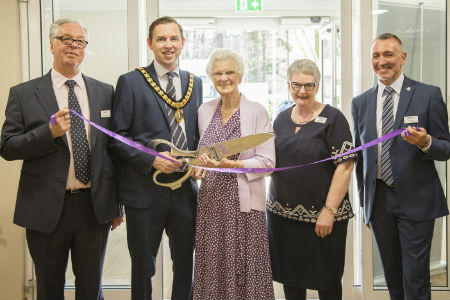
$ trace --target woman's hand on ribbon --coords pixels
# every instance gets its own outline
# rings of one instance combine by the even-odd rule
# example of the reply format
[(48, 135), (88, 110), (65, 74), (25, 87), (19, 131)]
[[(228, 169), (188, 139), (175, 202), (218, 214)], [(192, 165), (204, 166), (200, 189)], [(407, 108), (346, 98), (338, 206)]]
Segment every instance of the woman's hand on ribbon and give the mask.
[(431, 138), (427, 133), (425, 129), (426, 128), (408, 126), (405, 131), (402, 132), (401, 135), (404, 141), (408, 142), (409, 144), (416, 145), (422, 147), (423, 147), (429, 143)]
[(54, 123), (53, 125), (51, 120), (49, 123), (49, 126), (52, 136), (54, 139), (58, 137), (62, 136), (71, 128), (70, 113), (69, 109), (65, 107), (54, 114)]
[(233, 160), (230, 160), (226, 158), (223, 158), (219, 161), (211, 159), (210, 159), (208, 155), (204, 153), (205, 154), (200, 155), (198, 159), (200, 160), (203, 165), (202, 166), (210, 168), (235, 168), (235, 165)]
[[(162, 172), (162, 173), (169, 174), (173, 172), (182, 166), (182, 163), (179, 161), (175, 162), (157, 156), (154, 161), (152, 167)], [(165, 152), (158, 153), (164, 156), (167, 157), (174, 159), (176, 158), (176, 156), (169, 152), (165, 151)]]
[[(198, 168), (196, 168), (193, 166), (191, 177), (197, 180), (201, 180), (205, 178), (207, 170)], [(205, 154), (200, 155), (198, 158), (201, 164), (198, 166), (203, 167), (207, 167), (207, 164), (210, 164), (216, 162), (209, 158), (207, 154), (203, 153)]]
[(320, 213), (316, 223), (315, 232), (317, 236), (323, 238), (331, 234), (332, 232), (335, 217), (332, 212), (327, 209), (323, 208)]

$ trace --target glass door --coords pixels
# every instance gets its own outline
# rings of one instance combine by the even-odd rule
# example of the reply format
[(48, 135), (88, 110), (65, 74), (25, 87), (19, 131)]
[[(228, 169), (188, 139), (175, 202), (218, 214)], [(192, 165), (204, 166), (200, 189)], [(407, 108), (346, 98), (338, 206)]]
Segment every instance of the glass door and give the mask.
[[(262, 26), (252, 27), (245, 25), (255, 23), (251, 18), (214, 18), (215, 24), (208, 27), (196, 24), (204, 22), (203, 18), (178, 18), (183, 27), (186, 43), (180, 59), (180, 67), (193, 72), (202, 78), (203, 84), (204, 101), (208, 101), (218, 96), (211, 81), (206, 74), (206, 64), (211, 53), (216, 49), (224, 48), (231, 49), (240, 54), (243, 58), (246, 70), (243, 82), (240, 86), (242, 93), (252, 100), (262, 103), (270, 113), (273, 119), (279, 112), (294, 104), (288, 92), (286, 74), (288, 66), (295, 60), (301, 58), (309, 58), (317, 63), (322, 72), (322, 79), (318, 97), (322, 102), (336, 106), (340, 106), (340, 98), (333, 95), (333, 61), (332, 57), (334, 50), (332, 46), (335, 42), (332, 31), (335, 26), (328, 18), (313, 19), (315, 23), (309, 18), (274, 18), (267, 23), (276, 25), (263, 28)], [(240, 23), (244, 26), (235, 26)]]
[[(149, 23), (159, 16), (168, 15), (176, 17), (185, 29), (186, 43), (180, 62), (181, 68), (192, 71), (203, 79), (205, 102), (218, 96), (205, 73), (205, 64), (213, 49), (224, 47), (233, 49), (245, 58), (246, 74), (241, 89), (246, 96), (265, 105), (273, 118), (282, 110), (293, 104), (287, 89), (286, 69), (294, 59), (305, 58), (313, 59), (319, 66), (322, 74), (321, 89), (317, 99), (339, 108), (349, 120), (350, 103), (352, 94), (352, 52), (352, 23), (351, 0), (284, 1), (268, 0), (264, 1), (263, 11), (259, 13), (236, 12), (233, 1), (214, 2), (205, 0), (188, 1), (176, 0), (81, 0), (76, 3), (66, 0), (41, 0), (37, 8), (40, 20), (29, 20), (35, 28), (42, 28), (39, 41), (42, 45), (42, 57), (30, 57), (31, 73), (39, 76), (49, 71), (52, 60), (49, 49), (48, 29), (53, 20), (65, 17), (79, 18), (89, 30), (89, 46), (83, 66), (83, 73), (114, 85), (118, 76), (136, 67), (148, 64), (151, 58), (151, 52), (147, 50), (145, 41)], [(104, 294), (106, 299), (124, 299), (130, 297), (130, 260), (126, 243), (126, 224), (122, 224), (120, 228), (110, 234), (103, 275)], [(172, 271), (167, 237), (163, 237), (157, 264), (157, 274), (153, 277), (154, 299), (170, 299)], [(346, 265), (343, 282), (344, 298), (357, 299), (358, 289), (354, 283), (354, 272), (353, 251), (354, 221), (350, 223), (347, 242)], [(73, 276), (69, 265), (67, 276), (67, 298), (73, 298)], [(275, 284), (276, 298), (284, 299), (281, 286)], [(308, 298), (318, 298), (317, 293), (309, 293)], [(342, 83), (341, 78), (347, 79)]]
[[(382, 1), (378, 0), (366, 1), (354, 1), (355, 17), (360, 20), (361, 30), (359, 37), (360, 47), (355, 47), (361, 52), (361, 81), (356, 84), (360, 89), (355, 95), (373, 86), (377, 79), (370, 68), (370, 54), (371, 40), (381, 33), (390, 32), (399, 36), (402, 40), (404, 48), (408, 55), (402, 71), (410, 78), (440, 87), (443, 95), (447, 95), (446, 61), (447, 55), (446, 42), (447, 34), (446, 30), (447, 6), (447, 1), (443, 0), (429, 1)], [(360, 240), (358, 240), (359, 250), (362, 254), (360, 258), (362, 267), (361, 285), (364, 299), (389, 299), (378, 249), (370, 231), (359, 221)], [(430, 268), (432, 292), (432, 299), (448, 299), (449, 295), (448, 262), (448, 217), (436, 218), (431, 250)], [(447, 162), (435, 162), (445, 192), (447, 189)]]
[[(294, 104), (287, 90), (286, 70), (295, 59), (308, 58), (316, 62), (321, 70), (322, 76), (318, 100), (341, 109), (350, 121), (351, 81), (341, 87), (341, 74), (345, 68), (346, 78), (351, 78), (352, 57), (346, 56), (346, 62), (350, 67), (341, 68), (341, 57), (344, 47), (351, 47), (351, 1), (318, 1), (313, 5), (308, 1), (264, 1), (265, 10), (262, 14), (236, 13), (232, 2), (211, 3), (210, 1), (196, 1), (188, 4), (184, 2), (173, 0), (160, 1), (160, 15), (172, 15), (182, 24), (186, 41), (180, 60), (180, 67), (193, 72), (203, 80), (204, 102), (219, 97), (206, 73), (205, 68), (210, 54), (217, 48), (229, 48), (240, 54), (244, 58), (245, 68), (245, 77), (239, 89), (250, 99), (259, 102), (265, 106), (273, 120), (278, 113)], [(358, 292), (353, 283), (353, 240), (352, 236), (353, 224), (350, 224), (347, 243), (346, 266), (344, 277), (344, 294), (355, 300)], [(170, 298), (172, 279), (170, 253), (166, 237), (162, 242), (163, 264), (163, 298)], [(274, 283), (275, 299), (285, 299), (281, 284)], [(308, 290), (308, 298), (318, 298), (317, 292)], [(341, 15), (347, 17), (346, 27), (341, 27)], [(346, 29), (345, 44), (342, 38), (344, 33)], [(346, 8), (344, 12), (340, 10), (341, 5)], [(286, 9), (273, 11), (281, 7)]]
[[(71, 18), (79, 20), (87, 28), (89, 45), (86, 52), (82, 68), (82, 73), (115, 86), (118, 77), (130, 69), (129, 49), (128, 40), (139, 40), (138, 30), (134, 31), (141, 19), (139, 9), (145, 1), (138, 0), (83, 0), (75, 2), (66, 0), (41, 0), (39, 5), (28, 6), (29, 16), (40, 15), (39, 20), (29, 17), (30, 28), (40, 28), (39, 36), (41, 40), (39, 44), (42, 48), (42, 57), (36, 57), (30, 54), (30, 73), (36, 76), (40, 76), (48, 72), (52, 66), (53, 58), (50, 51), (48, 32), (52, 21), (63, 18)], [(110, 231), (103, 272), (103, 291), (106, 299), (123, 299), (130, 298), (130, 290), (131, 266), (126, 241), (126, 223), (124, 223), (114, 231)], [(70, 259), (66, 275), (66, 298), (74, 299), (74, 278)], [(28, 290), (34, 290), (35, 283), (33, 271), (29, 271), (25, 282), (31, 282), (32, 286)], [(32, 269), (32, 260), (27, 259), (27, 269)], [(135, 52), (135, 61), (139, 61), (140, 57), (139, 52)], [(128, 17), (131, 13), (133, 20)], [(33, 43), (30, 47), (36, 47)], [(35, 293), (31, 298), (35, 299)]]
[[(406, 75), (417, 80), (440, 87), (444, 96), (446, 92), (446, 67), (442, 63), (445, 59), (445, 37), (446, 33), (445, 26), (446, 22), (445, 1), (404, 1), (400, 4), (395, 4), (385, 1), (373, 1), (373, 21), (374, 31), (377, 35), (395, 29), (395, 33), (401, 35), (405, 50), (408, 54), (406, 63), (403, 70)], [(446, 216), (436, 220), (433, 237), (430, 262), (431, 284), (435, 290), (448, 287), (447, 250)], [(374, 242), (373, 246), (373, 267), (374, 288), (385, 288), (385, 282), (380, 258)], [(442, 186), (446, 189), (446, 162), (435, 162), (440, 177)]]

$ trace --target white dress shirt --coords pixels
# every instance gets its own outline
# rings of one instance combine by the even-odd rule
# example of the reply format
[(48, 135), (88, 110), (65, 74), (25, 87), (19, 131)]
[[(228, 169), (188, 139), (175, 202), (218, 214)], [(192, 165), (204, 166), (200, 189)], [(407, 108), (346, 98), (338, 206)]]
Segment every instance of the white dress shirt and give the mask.
[[(85, 118), (90, 119), (90, 109), (88, 100), (87, 91), (81, 72), (71, 78), (67, 78), (53, 69), (51, 71), (51, 79), (59, 109), (67, 108), (69, 107), (68, 100), (69, 87), (64, 83), (70, 79), (76, 82), (74, 89), (82, 111), (82, 114)], [(71, 132), (69, 129), (66, 133), (70, 154), (70, 162), (66, 187), (66, 189), (71, 189), (90, 188), (90, 181), (86, 186), (75, 177), (74, 162), (72, 150)], [(91, 147), (90, 140), (90, 127), (85, 121), (85, 125), (89, 147)]]

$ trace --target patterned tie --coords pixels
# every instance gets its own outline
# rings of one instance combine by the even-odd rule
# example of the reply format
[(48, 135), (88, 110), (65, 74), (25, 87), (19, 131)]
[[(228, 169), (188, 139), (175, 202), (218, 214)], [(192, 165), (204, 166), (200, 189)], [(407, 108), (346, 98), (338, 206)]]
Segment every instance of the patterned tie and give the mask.
[[(393, 88), (387, 86), (384, 91), (386, 95), (383, 103), (382, 116), (382, 135), (386, 135), (393, 130), (394, 121), (393, 106), (392, 96)], [(394, 183), (391, 166), (391, 161), (389, 152), (392, 142), (392, 138), (383, 142), (381, 148), (381, 179), (388, 185), (393, 185)]]
[[(90, 163), (91, 157), (87, 137), (85, 126), (83, 120), (75, 115), (74, 113), (70, 112), (71, 122), (71, 130), (72, 150), (74, 161), (75, 176), (78, 180), (84, 184), (88, 183), (90, 179)], [(74, 91), (75, 81), (73, 80), (68, 80), (64, 83), (69, 87), (68, 100), (69, 104), (69, 108), (82, 115), (82, 112), (76, 95)]]
[[(184, 133), (180, 125), (176, 121), (174, 117), (175, 110), (171, 108), (166, 104), (166, 108), (170, 125), (170, 129), (172, 137), (172, 142), (178, 149), (183, 150), (188, 150), (186, 138)], [(173, 78), (175, 74), (174, 72), (168, 72), (168, 83), (166, 89), (166, 93), (171, 99), (176, 100), (176, 92), (175, 87), (173, 84)]]

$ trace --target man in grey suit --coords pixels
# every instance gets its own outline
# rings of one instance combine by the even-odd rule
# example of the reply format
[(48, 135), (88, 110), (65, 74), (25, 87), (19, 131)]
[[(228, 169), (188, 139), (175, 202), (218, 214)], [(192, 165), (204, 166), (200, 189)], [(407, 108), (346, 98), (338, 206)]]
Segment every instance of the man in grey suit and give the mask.
[[(75, 299), (102, 299), (101, 276), (109, 229), (113, 230), (121, 221), (116, 192), (116, 182), (112, 162), (106, 150), (107, 136), (93, 130), (68, 109), (74, 110), (104, 127), (109, 128), (111, 105), (114, 91), (112, 86), (86, 76), (80, 72), (87, 42), (87, 32), (76, 20), (64, 19), (52, 23), (50, 30), (50, 47), (54, 58), (52, 70), (44, 76), (18, 85), (11, 88), (6, 111), (6, 119), (2, 128), (0, 155), (7, 160), (23, 160), (14, 217), (14, 223), (25, 228), (28, 245), (35, 267), (37, 282), (37, 299), (63, 299), (68, 255), (70, 250), (76, 288)], [(55, 113), (55, 124), (50, 123), (50, 117)]]
[[(111, 148), (118, 158), (120, 170), (119, 185), (119, 202), (124, 205), (127, 218), (127, 237), (132, 266), (132, 299), (151, 299), (152, 290), (151, 278), (155, 273), (155, 261), (164, 229), (169, 237), (169, 243), (173, 265), (173, 274), (172, 299), (188, 299), (192, 297), (192, 276), (197, 186), (194, 179), (187, 180), (176, 190), (154, 184), (152, 177), (156, 169), (164, 173), (157, 178), (161, 181), (174, 181), (185, 174), (181, 172), (175, 172), (181, 164), (146, 154), (117, 141), (111, 140)], [(149, 28), (148, 46), (153, 51), (155, 59), (149, 66), (121, 75), (117, 83), (112, 120), (112, 129), (117, 133), (147, 146), (155, 139), (162, 139), (173, 142), (180, 150), (195, 150), (198, 144), (197, 109), (202, 102), (202, 81), (191, 73), (178, 68), (178, 58), (184, 45), (183, 30), (174, 18), (162, 17), (152, 22)], [(166, 155), (170, 155), (164, 147), (156, 149)]]
[(448, 214), (446, 199), (435, 166), (434, 160), (446, 161), (450, 156), (450, 138), (447, 111), (441, 92), (438, 87), (418, 82), (406, 77), (402, 72), (406, 57), (401, 41), (397, 36), (387, 33), (377, 37), (373, 43), (371, 60), (374, 72), (379, 76), (377, 86), (352, 99), (352, 113), (354, 128), (355, 148), (395, 129), (407, 127), (407, 133), (373, 147), (363, 150), (356, 160), (356, 176), (361, 204), (364, 208), (364, 221), (372, 230), (378, 246), (391, 299), (431, 299), (430, 274), (429, 269), (431, 244), (435, 219)]

